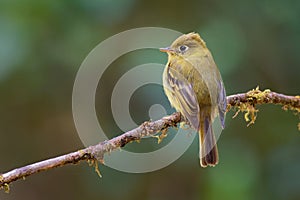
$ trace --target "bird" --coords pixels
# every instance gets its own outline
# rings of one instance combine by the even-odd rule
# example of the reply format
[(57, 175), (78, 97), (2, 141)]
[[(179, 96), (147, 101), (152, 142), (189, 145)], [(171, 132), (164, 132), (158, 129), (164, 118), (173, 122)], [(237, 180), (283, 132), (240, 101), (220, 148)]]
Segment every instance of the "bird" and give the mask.
[(172, 107), (176, 108), (176, 111), (180, 112), (186, 122), (199, 133), (199, 149), (200, 165), (201, 167), (214, 166), (218, 164), (219, 158), (215, 135), (214, 136), (212, 124), (216, 117), (219, 115), (220, 122), (223, 129), (225, 128), (225, 117), (227, 104), (226, 99), (226, 93), (223, 81), (217, 65), (216, 65), (211, 53), (203, 40), (198, 33), (193, 32), (181, 35), (168, 47), (160, 48), (160, 51), (168, 53), (168, 61), (163, 72), (163, 85), (164, 91)]

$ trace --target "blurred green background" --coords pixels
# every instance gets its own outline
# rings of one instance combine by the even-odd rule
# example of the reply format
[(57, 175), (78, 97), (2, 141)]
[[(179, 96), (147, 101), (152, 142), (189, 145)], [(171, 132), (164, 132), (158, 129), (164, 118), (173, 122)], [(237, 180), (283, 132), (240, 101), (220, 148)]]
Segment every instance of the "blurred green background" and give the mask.
[[(135, 27), (153, 26), (169, 28), (185, 33), (192, 31), (199, 32), (212, 52), (222, 74), (228, 94), (244, 92), (257, 86), (292, 95), (299, 95), (300, 83), (300, 22), (300, 1), (284, 0), (255, 0), (251, 1), (231, 0), (226, 1), (214, 0), (161, 1), (115, 0), (86, 1), (82, 0), (67, 1), (49, 0), (40, 1), (0, 0), (0, 142), (0, 173), (17, 167), (72, 151), (83, 147), (74, 125), (71, 105), (73, 84), (77, 71), (85, 57), (98, 43), (115, 34)], [(201, 169), (199, 165), (197, 139), (181, 158), (164, 169), (146, 174), (130, 174), (117, 171), (104, 166), (100, 166), (103, 177), (99, 178), (92, 168), (85, 163), (75, 166), (68, 166), (30, 176), (24, 181), (17, 181), (12, 184), (10, 195), (0, 191), (0, 200), (34, 199), (148, 199), (300, 199), (300, 147), (299, 131), (297, 129), (298, 118), (291, 113), (283, 111), (280, 106), (267, 105), (259, 107), (257, 122), (248, 128), (241, 114), (232, 120), (233, 111), (227, 114), (226, 127), (218, 141), (220, 157), (220, 164), (214, 168)], [(117, 60), (107, 71), (106, 75), (99, 83), (96, 106), (100, 123), (113, 135), (122, 134), (114, 123), (110, 110), (110, 96), (117, 77), (134, 65), (151, 62), (167, 63), (167, 56), (155, 50), (146, 50), (142, 52), (138, 51)], [(130, 108), (133, 119), (138, 123), (149, 119), (147, 106), (157, 102), (166, 106), (168, 113), (172, 112), (162, 91), (161, 87), (148, 85), (137, 91), (131, 103)], [(160, 148), (154, 139), (145, 139), (139, 144), (130, 144), (127, 148), (133, 151), (142, 151)]]

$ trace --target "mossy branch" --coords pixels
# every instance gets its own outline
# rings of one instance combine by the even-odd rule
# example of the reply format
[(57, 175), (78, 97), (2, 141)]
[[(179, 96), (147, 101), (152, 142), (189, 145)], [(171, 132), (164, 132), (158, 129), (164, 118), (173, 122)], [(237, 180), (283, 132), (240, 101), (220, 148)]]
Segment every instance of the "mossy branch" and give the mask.
[[(0, 174), (0, 188), (4, 188), (7, 193), (9, 190), (9, 185), (10, 183), (19, 179), (24, 179), (28, 176), (33, 174), (69, 164), (75, 164), (85, 160), (94, 165), (97, 173), (101, 176), (97, 167), (98, 165), (98, 161), (103, 164), (103, 158), (104, 154), (120, 148), (133, 141), (139, 141), (146, 136), (154, 136), (159, 133), (162, 132), (162, 137), (158, 137), (159, 141), (166, 136), (166, 132), (169, 127), (176, 127), (178, 123), (182, 122), (183, 119), (179, 113), (173, 113), (172, 115), (164, 117), (159, 120), (151, 122), (145, 122), (138, 127), (121, 135), (106, 141), (101, 142), (95, 145), (67, 154), (42, 161), (12, 170), (6, 173)], [(240, 112), (245, 112), (245, 120), (249, 121), (249, 125), (254, 123), (258, 110), (256, 109), (256, 105), (265, 104), (277, 104), (282, 105), (284, 110), (293, 110), (298, 116), (300, 112), (300, 96), (288, 96), (267, 90), (261, 91), (257, 88), (246, 93), (231, 95), (227, 97), (227, 113), (231, 108), (236, 108), (236, 115)], [(300, 131), (300, 122), (298, 125)]]
[[(234, 116), (235, 118), (239, 112), (245, 112), (244, 118), (248, 122), (248, 126), (254, 123), (256, 119), (257, 112), (256, 105), (266, 104), (270, 104), (281, 105), (284, 111), (290, 110), (295, 112), (295, 114), (299, 116), (300, 112), (300, 96), (290, 96), (270, 91), (272, 90), (267, 89), (263, 91), (260, 91), (258, 86), (257, 88), (249, 91), (250, 92), (227, 96), (227, 112), (232, 108), (236, 108), (237, 110)], [(298, 123), (298, 130), (300, 130), (300, 123)]]

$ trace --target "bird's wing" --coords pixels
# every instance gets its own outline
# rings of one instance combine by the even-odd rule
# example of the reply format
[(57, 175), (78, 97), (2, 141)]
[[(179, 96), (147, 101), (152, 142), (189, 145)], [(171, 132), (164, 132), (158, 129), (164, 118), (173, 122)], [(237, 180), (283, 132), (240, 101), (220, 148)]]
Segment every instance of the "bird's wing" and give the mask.
[(168, 69), (167, 77), (166, 77), (170, 87), (169, 89), (173, 95), (173, 97), (177, 99), (176, 100), (177, 105), (173, 105), (176, 109), (180, 111), (186, 119), (187, 119), (194, 129), (199, 130), (199, 125), (200, 115), (199, 117), (200, 110), (196, 95), (191, 84), (188, 81), (183, 74), (176, 70), (172, 68)]
[(221, 123), (223, 130), (225, 127), (225, 116), (227, 104), (226, 94), (224, 86), (222, 80), (219, 80), (218, 87), (219, 91), (217, 100), (218, 104), (218, 105), (219, 114)]

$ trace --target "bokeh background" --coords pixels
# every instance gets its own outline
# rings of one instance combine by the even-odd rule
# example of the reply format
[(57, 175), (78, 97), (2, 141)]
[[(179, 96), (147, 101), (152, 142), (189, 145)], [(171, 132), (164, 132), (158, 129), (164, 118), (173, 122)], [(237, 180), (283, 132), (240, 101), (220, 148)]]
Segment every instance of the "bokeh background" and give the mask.
[[(231, 0), (227, 1), (211, 0), (163, 1), (113, 0), (86, 1), (82, 0), (67, 1), (49, 0), (40, 1), (0, 0), (0, 165), (0, 173), (20, 166), (79, 149), (84, 147), (77, 134), (72, 117), (72, 88), (77, 71), (85, 57), (98, 43), (115, 34), (132, 28), (150, 26), (170, 28), (184, 33), (195, 31), (201, 34), (213, 54), (222, 74), (228, 94), (244, 92), (257, 86), (292, 95), (299, 95), (300, 83), (300, 22), (300, 1), (284, 0)], [(234, 112), (227, 113), (226, 127), (219, 140), (220, 164), (214, 168), (201, 169), (199, 165), (197, 139), (181, 158), (166, 168), (146, 174), (130, 174), (117, 171), (104, 166), (99, 166), (103, 177), (99, 178), (93, 168), (84, 163), (74, 166), (68, 166), (37, 174), (13, 183), (9, 195), (0, 190), (0, 200), (53, 199), (176, 199), (300, 199), (300, 175), (300, 140), (297, 128), (298, 118), (291, 112), (284, 112), (280, 106), (266, 105), (260, 107), (257, 120), (254, 125), (247, 127), (242, 115), (232, 119)], [(117, 78), (135, 65), (152, 62), (166, 63), (167, 56), (154, 49), (133, 52), (120, 58), (113, 63), (99, 83), (96, 101), (99, 121), (112, 137), (122, 133), (115, 124), (110, 109), (110, 95)], [(169, 114), (172, 111), (159, 85), (147, 85), (136, 91), (129, 106), (134, 120), (139, 123), (149, 119), (148, 108), (154, 103), (159, 103), (165, 106)], [(130, 144), (126, 148), (132, 151), (141, 152), (161, 148), (153, 138), (143, 140), (140, 144)]]

